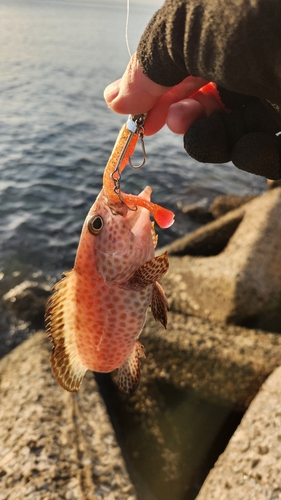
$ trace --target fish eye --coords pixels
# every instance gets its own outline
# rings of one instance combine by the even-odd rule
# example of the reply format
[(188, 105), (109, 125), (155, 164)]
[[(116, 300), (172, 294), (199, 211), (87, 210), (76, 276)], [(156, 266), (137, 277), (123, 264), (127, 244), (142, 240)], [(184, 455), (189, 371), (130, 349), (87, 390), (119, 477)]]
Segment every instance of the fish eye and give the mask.
[(95, 235), (99, 234), (103, 226), (103, 220), (101, 216), (99, 215), (94, 215), (90, 217), (88, 221), (88, 229), (91, 234)]

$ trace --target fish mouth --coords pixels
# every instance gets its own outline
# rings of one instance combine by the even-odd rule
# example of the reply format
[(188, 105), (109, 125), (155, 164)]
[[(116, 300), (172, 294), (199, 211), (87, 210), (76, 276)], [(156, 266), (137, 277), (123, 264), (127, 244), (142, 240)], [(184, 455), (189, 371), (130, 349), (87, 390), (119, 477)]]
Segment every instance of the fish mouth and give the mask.
[[(143, 207), (139, 207), (135, 205), (132, 209), (130, 206), (127, 207), (128, 209), (126, 216), (126, 222), (129, 228), (134, 235), (137, 235), (143, 228), (145, 223), (150, 223), (150, 214), (149, 210)], [(148, 201), (150, 201), (152, 190), (151, 186), (146, 186), (146, 188), (137, 196)]]

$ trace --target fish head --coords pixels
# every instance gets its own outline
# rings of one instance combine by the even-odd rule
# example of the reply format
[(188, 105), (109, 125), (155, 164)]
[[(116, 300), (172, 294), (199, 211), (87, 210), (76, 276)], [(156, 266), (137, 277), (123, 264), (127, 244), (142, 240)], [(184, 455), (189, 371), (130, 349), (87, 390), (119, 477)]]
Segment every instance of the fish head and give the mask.
[[(152, 225), (149, 212), (146, 208), (140, 207), (129, 207), (121, 202), (113, 202), (107, 198), (103, 189), (87, 215), (83, 228), (81, 238), (81, 251), (83, 246), (87, 249), (87, 258), (93, 261), (97, 270), (102, 276), (106, 282), (120, 281), (121, 282), (127, 279), (135, 269), (154, 256), (154, 248), (152, 232)], [(149, 201), (152, 190), (151, 187), (146, 187), (139, 196)]]

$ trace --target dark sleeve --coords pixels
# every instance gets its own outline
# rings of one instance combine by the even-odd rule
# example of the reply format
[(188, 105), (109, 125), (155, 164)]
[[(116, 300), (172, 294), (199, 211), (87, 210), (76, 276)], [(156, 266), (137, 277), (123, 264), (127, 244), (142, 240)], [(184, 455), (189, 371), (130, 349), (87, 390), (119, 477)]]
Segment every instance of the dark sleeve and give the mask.
[(167, 86), (173, 86), (189, 75), (198, 76), (217, 83), (226, 89), (268, 100), (281, 105), (281, 0), (166, 0), (162, 8), (158, 10), (146, 28), (138, 46), (137, 55), (144, 73), (155, 82)]

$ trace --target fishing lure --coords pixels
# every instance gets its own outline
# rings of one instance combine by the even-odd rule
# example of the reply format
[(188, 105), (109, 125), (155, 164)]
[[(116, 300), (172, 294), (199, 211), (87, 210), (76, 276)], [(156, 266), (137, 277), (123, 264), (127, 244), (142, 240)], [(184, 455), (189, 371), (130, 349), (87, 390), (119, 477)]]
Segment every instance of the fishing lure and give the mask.
[[(162, 228), (168, 228), (174, 223), (174, 215), (171, 211), (138, 196), (122, 193), (120, 187), (121, 174), (128, 163), (134, 168), (141, 168), (144, 164), (146, 160), (146, 154), (143, 140), (144, 132), (145, 115), (138, 115), (134, 116), (129, 116), (127, 123), (124, 124), (120, 131), (111, 155), (105, 169), (103, 179), (103, 186), (108, 199), (116, 202), (120, 201), (127, 205), (132, 211), (137, 207), (143, 207), (148, 209), (157, 223)], [(133, 166), (131, 159), (139, 138), (141, 139), (144, 158), (142, 163), (136, 167)]]

